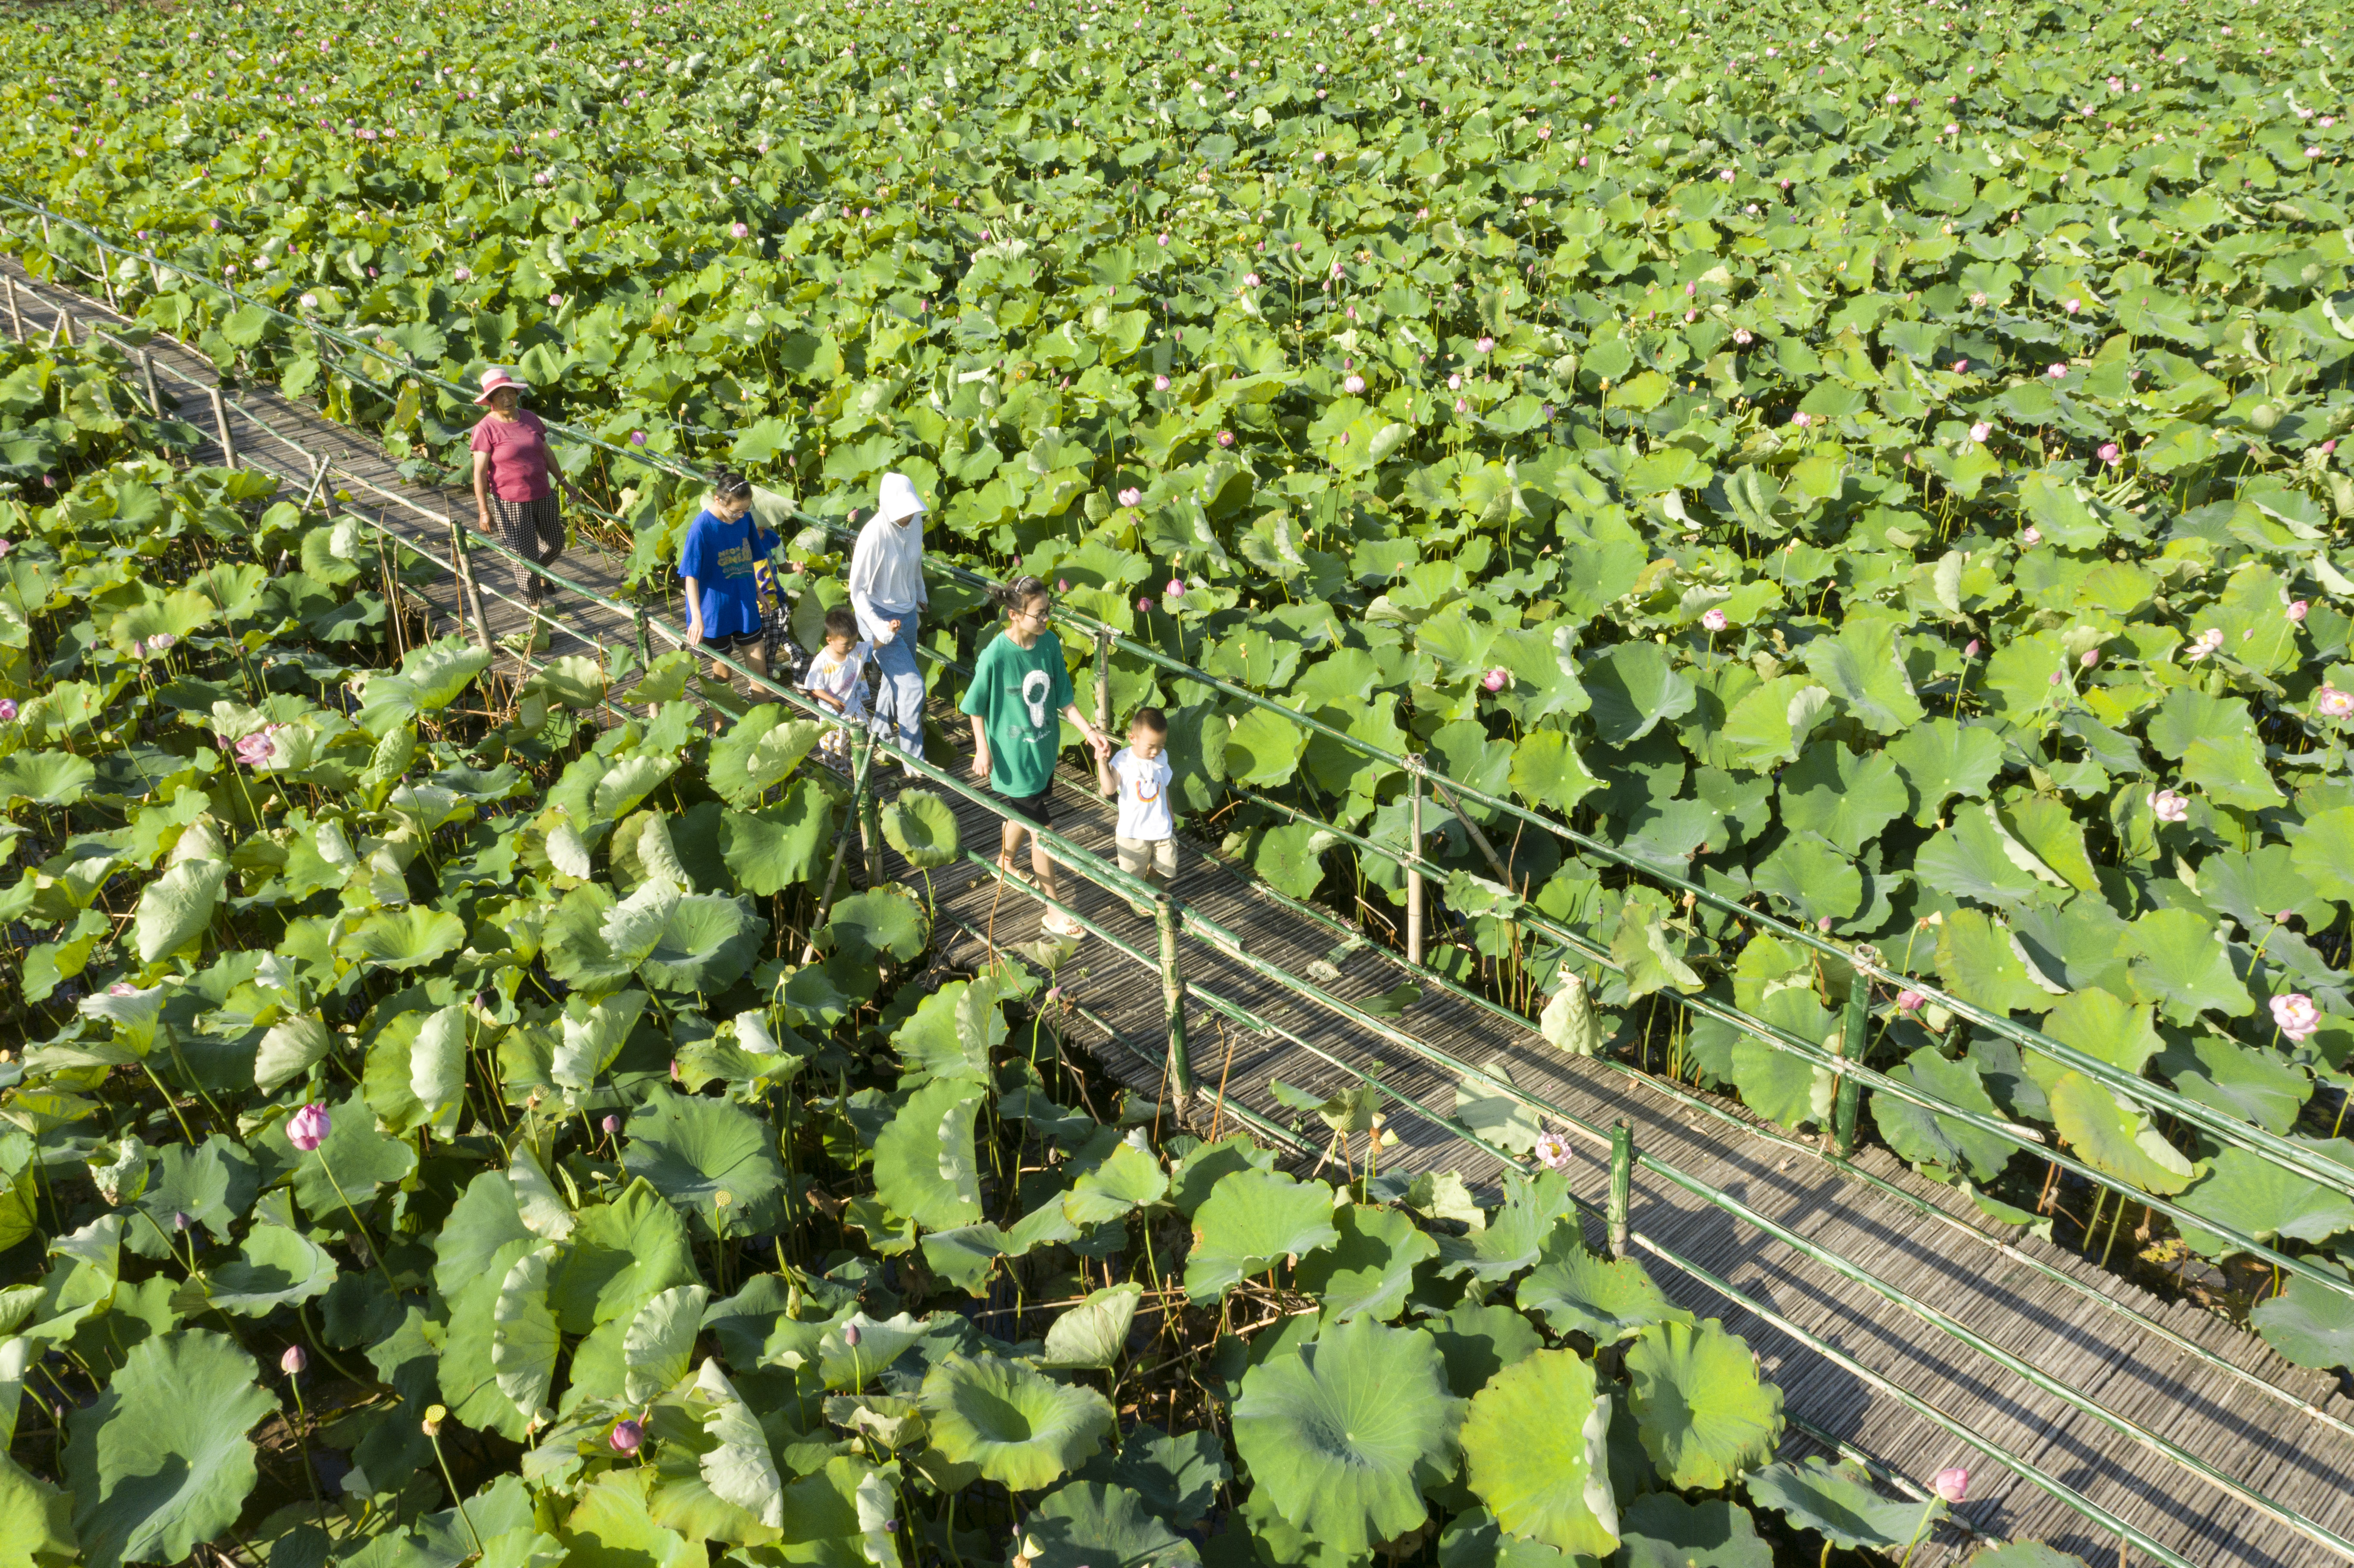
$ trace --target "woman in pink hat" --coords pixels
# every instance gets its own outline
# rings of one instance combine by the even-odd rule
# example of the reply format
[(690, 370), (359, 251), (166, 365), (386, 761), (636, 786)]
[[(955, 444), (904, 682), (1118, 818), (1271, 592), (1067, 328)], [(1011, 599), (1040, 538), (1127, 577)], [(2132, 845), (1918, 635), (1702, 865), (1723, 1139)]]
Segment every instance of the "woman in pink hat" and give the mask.
[[(491, 409), (472, 431), (473, 482), (480, 532), (493, 534), (508, 549), (542, 566), (553, 565), (565, 548), (565, 532), (550, 478), (562, 484), (577, 505), (585, 503), (581, 492), (550, 464), (545, 425), (536, 415), (521, 408), (522, 396), (529, 387), (500, 368), (486, 371), (476, 403)], [(535, 612), (543, 598), (543, 579), (518, 563), (514, 567), (516, 583), (529, 607)], [(547, 637), (535, 619), (527, 627), (528, 644), (533, 650), (546, 646)]]

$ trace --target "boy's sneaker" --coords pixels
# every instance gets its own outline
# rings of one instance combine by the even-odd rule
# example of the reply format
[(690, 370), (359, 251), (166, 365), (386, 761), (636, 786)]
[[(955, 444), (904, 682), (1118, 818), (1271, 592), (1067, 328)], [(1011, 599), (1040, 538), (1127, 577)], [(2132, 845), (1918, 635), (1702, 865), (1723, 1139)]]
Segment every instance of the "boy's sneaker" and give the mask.
[(1087, 935), (1087, 928), (1075, 918), (1058, 910), (1050, 909), (1044, 915), (1042, 921), (1043, 928), (1050, 935), (1060, 938), (1079, 938)]

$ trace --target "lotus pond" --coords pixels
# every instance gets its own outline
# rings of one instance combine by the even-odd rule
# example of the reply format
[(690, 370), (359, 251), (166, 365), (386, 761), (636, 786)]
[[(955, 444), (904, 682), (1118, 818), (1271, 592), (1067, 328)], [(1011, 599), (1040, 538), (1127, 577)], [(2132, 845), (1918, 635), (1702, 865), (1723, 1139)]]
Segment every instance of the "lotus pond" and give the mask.
[[(372, 430), (421, 479), (455, 476), (472, 409), (451, 390), (498, 362), (605, 444), (565, 449), (607, 542), (660, 581), (708, 467), (739, 462), (818, 520), (851, 521), (891, 467), (935, 498), (934, 551), (993, 574), (1036, 570), (1080, 610), (1246, 687), (1619, 844), (1715, 892), (1846, 941), (2350, 1171), (2338, 1185), (2299, 1178), (1896, 991), (1874, 997), (1874, 1065), (1951, 1105), (2039, 1131), (2097, 1171), (2327, 1271), (2354, 1265), (2348, 906), (2354, 898), (2348, 356), (2354, 351), (2342, 15), (2332, 7), (1629, 8), (1226, 6), (446, 7), (408, 16), (302, 4), (150, 14), (45, 8), (1, 97), (9, 187), (160, 261), (48, 235), (146, 323)], [(1702, 1470), (1644, 1412), (1644, 1382), (1742, 1357), (1652, 1310), (1635, 1280), (1535, 1287), (1544, 1268), (1592, 1272), (1542, 1176), (1501, 1196), (1359, 1190), (1337, 1208), (1226, 1142), (1196, 1147), (1062, 1059), (1040, 976), (1017, 966), (909, 988), (932, 959), (919, 900), (877, 890), (833, 914), (825, 961), (798, 966), (840, 792), (774, 715), (697, 739), (680, 666), (560, 665), (514, 690), (387, 611), (399, 560), (236, 475), (185, 470), (105, 357), (17, 353), (0, 405), (11, 589), (0, 653), (23, 1076), (8, 1092), (26, 1403), (10, 1506), (87, 1555), (166, 1562), (211, 1539), (303, 1554), (726, 1551), (780, 1560), (1239, 1550), (1281, 1564), (1404, 1539), (1447, 1562), (1606, 1546), (1600, 1498), (1632, 1544), (1755, 1519), (1792, 1552), (1818, 1547), (1759, 1388)], [(1522, 832), (1504, 879), (1446, 818), (1437, 966), (1535, 1013), (1564, 959), (1531, 921), (1575, 927), (1623, 961), (1585, 971), (1606, 1048), (1806, 1128), (1829, 1114), (1828, 1074), (1662, 1004), (1706, 991), (1808, 1040), (1831, 1033), (1843, 996), (1804, 951)], [(1400, 874), (1252, 795), (1409, 850), (1401, 773), (1124, 655), (1115, 703), (1168, 706), (1185, 808), (1270, 884), (1395, 938)], [(1869, 1130), (2000, 1216), (2201, 1295), (2309, 1366), (2354, 1361), (2348, 1303), (1955, 1121), (1882, 1096)], [(1280, 1427), (1331, 1383), (1447, 1389), (1351, 1491)], [(1614, 1414), (1510, 1482), (1478, 1460), (1479, 1433), (1539, 1377), (1617, 1393)], [(345, 1403), (295, 1418), (274, 1350), (301, 1342)], [(350, 1467), (313, 1506), (290, 1444)], [(1635, 1304), (1603, 1325), (1548, 1312), (1548, 1296)], [(1055, 1438), (991, 1449), (983, 1406)], [(298, 1151), (284, 1118), (315, 1101), (333, 1130)], [(6, 243), (44, 270), (39, 226), (13, 211)], [(1475, 1382), (1450, 1344), (1510, 1341)], [(337, 359), (305, 323), (359, 337), (373, 353)], [(830, 540), (792, 542), (829, 596)]]

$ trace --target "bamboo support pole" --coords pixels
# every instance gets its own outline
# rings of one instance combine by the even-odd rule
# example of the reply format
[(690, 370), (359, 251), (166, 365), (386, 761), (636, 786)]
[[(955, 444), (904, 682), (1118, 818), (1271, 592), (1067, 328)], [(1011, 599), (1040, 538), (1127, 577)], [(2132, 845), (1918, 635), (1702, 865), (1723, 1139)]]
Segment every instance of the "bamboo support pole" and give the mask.
[(1862, 1065), (1867, 1054), (1870, 984), (1860, 972), (1853, 975), (1844, 1012), (1843, 1028), (1837, 1037), (1834, 1065), (1835, 1096), (1829, 1138), (1829, 1151), (1842, 1160), (1852, 1159), (1855, 1150), (1861, 1082), (1851, 1067)]
[(234, 470), (239, 466), (239, 458), (221, 391), (217, 385), (207, 388), (218, 443), (221, 450), (221, 466)]
[(16, 291), (12, 278), (0, 275), (0, 284), (5, 286), (5, 302), (12, 337), (20, 344), (26, 338), (26, 330), (16, 295)]
[(491, 647), (486, 617), (472, 566), (470, 546), (465, 529), (453, 515), (448, 518), (452, 562), (460, 590), (456, 605), (458, 627), (461, 635), (466, 634), (470, 611), (472, 624), (472, 637), (478, 648), (487, 650)]
[(852, 810), (861, 844), (867, 887), (874, 888), (883, 885), (883, 842), (879, 827), (879, 811), (871, 779), (871, 769), (875, 745), (872, 735), (863, 727), (851, 735), (855, 784)]
[(1423, 824), (1424, 773), (1420, 753), (1408, 756), (1410, 794), (1409, 830), (1412, 845), (1411, 858), (1403, 863), (1406, 885), (1405, 945), (1408, 963), (1418, 966), (1424, 963), (1426, 918), (1425, 912), (1426, 893), (1422, 867), (1425, 840)]
[(143, 388), (151, 412), (157, 419), (164, 417), (164, 409), (155, 374), (154, 355), (143, 349), (138, 354)]
[(1110, 731), (1112, 721), (1112, 705), (1109, 673), (1110, 639), (1099, 634), (1096, 639), (1096, 717), (1097, 727), (1108, 735)]
[(631, 616), (636, 645), (642, 669), (649, 668), (652, 661), (652, 645), (648, 614), (642, 606), (632, 606)]
[(1612, 1259), (1624, 1259), (1629, 1256), (1631, 1194), (1634, 1157), (1633, 1131), (1631, 1122), (1622, 1118), (1612, 1129), (1606, 1220), (1607, 1247)]
[(1155, 898), (1154, 906), (1159, 941), (1159, 962), (1167, 1039), (1168, 1075), (1181, 1113), (1193, 1102), (1195, 1085), (1187, 1043), (1183, 1005), (1186, 989), (1181, 974), (1179, 940), (1180, 927), (1179, 909), (1173, 899), (1164, 893)]

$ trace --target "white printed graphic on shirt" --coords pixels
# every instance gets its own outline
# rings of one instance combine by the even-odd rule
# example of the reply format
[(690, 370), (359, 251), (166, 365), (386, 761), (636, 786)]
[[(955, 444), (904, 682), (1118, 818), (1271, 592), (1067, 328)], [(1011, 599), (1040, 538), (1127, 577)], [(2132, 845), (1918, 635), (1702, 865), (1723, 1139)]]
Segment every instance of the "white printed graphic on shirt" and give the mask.
[(1173, 772), (1165, 754), (1148, 761), (1136, 756), (1131, 749), (1124, 748), (1111, 759), (1110, 768), (1119, 782), (1117, 837), (1132, 841), (1154, 841), (1173, 838), (1173, 820), (1165, 792)]
[(1028, 708), (1032, 725), (1042, 729), (1047, 722), (1046, 696), (1052, 688), (1052, 678), (1044, 670), (1032, 670), (1025, 674), (1022, 687), (1022, 698)]

